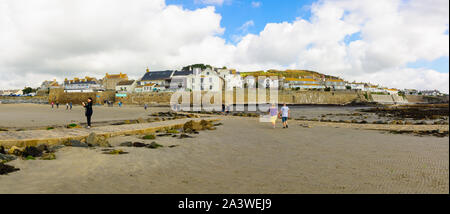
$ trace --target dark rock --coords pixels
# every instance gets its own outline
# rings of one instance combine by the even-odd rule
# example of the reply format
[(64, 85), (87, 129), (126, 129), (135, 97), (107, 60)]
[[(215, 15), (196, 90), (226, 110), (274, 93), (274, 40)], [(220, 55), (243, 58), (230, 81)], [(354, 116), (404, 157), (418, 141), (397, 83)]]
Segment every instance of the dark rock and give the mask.
[(17, 157), (13, 155), (4, 154), (0, 154), (0, 162), (5, 161), (3, 162), (7, 162), (17, 159)]
[(179, 139), (189, 138), (193, 138), (193, 137), (186, 134), (181, 134), (179, 137)]
[(157, 149), (159, 147), (164, 147), (162, 145), (155, 143), (157, 142), (153, 142), (145, 146), (148, 148), (153, 149)]
[(173, 135), (169, 133), (164, 133), (166, 134), (159, 134), (156, 136), (160, 137), (171, 136)]
[(378, 121), (374, 121), (373, 124), (386, 124), (386, 122), (380, 120)]
[(211, 127), (213, 127), (213, 125), (210, 121), (202, 120), (200, 122), (201, 127), (202, 125), (202, 130), (209, 129)]
[(169, 146), (169, 148), (174, 148), (178, 146), (179, 145), (173, 145)]
[(52, 152), (51, 153), (55, 152), (60, 149), (64, 147), (64, 145), (56, 145), (48, 147), (48, 152)]
[(79, 147), (84, 147), (82, 148), (88, 147), (88, 144), (86, 143), (84, 143), (78, 140), (71, 140), (66, 143), (65, 144), (66, 146)]
[(144, 143), (138, 142), (134, 142), (133, 145), (133, 147), (144, 147), (147, 145)]
[(132, 147), (133, 145), (133, 143), (131, 142), (126, 142), (122, 143), (118, 146), (127, 147)]
[(127, 123), (124, 122), (118, 122), (111, 124), (112, 125), (123, 125)]
[(113, 150), (109, 151), (106, 151), (102, 153), (105, 154), (118, 155), (123, 154), (128, 154), (128, 152), (124, 152), (123, 150)]
[(43, 152), (37, 148), (33, 146), (28, 146), (23, 150), (22, 155), (23, 157), (27, 157), (30, 156), (34, 157), (38, 157), (42, 156)]
[(56, 155), (53, 153), (45, 153), (47, 154), (43, 154), (41, 158), (41, 160), (52, 160), (56, 159)]
[(0, 146), (0, 154), (6, 154), (5, 150), (3, 146)]
[(12, 166), (2, 163), (0, 163), (0, 175), (3, 175), (13, 172), (21, 170), (18, 168), (14, 168), (16, 167)]
[(36, 147), (36, 148), (41, 151), (44, 152), (48, 152), (48, 146), (45, 144), (41, 144)]

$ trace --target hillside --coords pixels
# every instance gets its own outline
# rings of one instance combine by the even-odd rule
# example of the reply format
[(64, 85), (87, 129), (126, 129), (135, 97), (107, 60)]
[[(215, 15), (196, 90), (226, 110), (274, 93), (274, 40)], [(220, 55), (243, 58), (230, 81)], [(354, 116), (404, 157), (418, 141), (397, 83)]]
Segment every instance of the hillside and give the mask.
[(259, 76), (278, 76), (279, 78), (283, 77), (288, 78), (297, 78), (310, 77), (319, 78), (324, 77), (328, 79), (338, 79), (340, 78), (336, 77), (319, 73), (314, 71), (304, 70), (287, 70), (283, 71), (271, 69), (266, 72), (262, 71), (244, 72), (241, 73), (241, 76), (245, 78), (245, 77), (250, 76), (258, 77)]

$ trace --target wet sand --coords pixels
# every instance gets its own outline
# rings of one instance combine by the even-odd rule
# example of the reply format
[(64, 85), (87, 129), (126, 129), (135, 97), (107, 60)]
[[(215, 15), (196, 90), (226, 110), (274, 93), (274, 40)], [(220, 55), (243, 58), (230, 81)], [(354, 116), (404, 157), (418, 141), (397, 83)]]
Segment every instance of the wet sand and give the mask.
[[(55, 106), (53, 110), (50, 105), (34, 104), (0, 104), (0, 128), (12, 129), (19, 128), (44, 127), (47, 126), (65, 126), (71, 123), (81, 124), (82, 123), (86, 123), (86, 119), (84, 115), (84, 108), (81, 106), (73, 106), (72, 111), (67, 111), (65, 105), (60, 105), (58, 109)], [(146, 112), (143, 107), (130, 106), (116, 107), (95, 106), (93, 107), (94, 113), (91, 120), (95, 123), (99, 122), (119, 120), (129, 120), (141, 118), (147, 118), (151, 113), (164, 111), (168, 111), (170, 108), (160, 107), (150, 107)]]
[[(258, 122), (256, 118), (229, 117), (220, 122), (224, 124), (214, 131), (204, 131), (190, 139), (175, 139), (171, 137), (160, 137), (155, 140), (144, 141), (131, 136), (115, 137), (109, 142), (116, 146), (124, 141), (156, 142), (166, 147), (153, 150), (144, 148), (117, 147), (130, 153), (122, 155), (103, 155), (100, 148), (93, 149), (65, 147), (56, 153), (57, 159), (49, 161), (39, 160), (15, 160), (8, 163), (22, 170), (0, 177), (0, 193), (438, 193), (449, 194), (449, 137), (440, 138), (431, 136), (396, 135), (372, 130), (360, 130), (349, 128), (337, 128), (322, 126), (303, 128), (300, 121), (291, 121), (289, 129), (282, 129), (280, 122), (277, 129), (272, 129), (270, 124)], [(174, 148), (168, 148), (172, 145), (179, 145)]]

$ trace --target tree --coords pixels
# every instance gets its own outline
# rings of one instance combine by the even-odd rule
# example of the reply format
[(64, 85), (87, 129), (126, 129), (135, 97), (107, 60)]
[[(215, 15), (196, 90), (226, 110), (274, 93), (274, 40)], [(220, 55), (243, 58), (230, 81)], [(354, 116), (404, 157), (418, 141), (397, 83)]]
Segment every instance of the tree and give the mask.
[(194, 65), (189, 65), (182, 68), (183, 71), (187, 71), (191, 69), (197, 68), (201, 68), (199, 69), (204, 70), (207, 68), (213, 69), (212, 68), (212, 66), (211, 65), (199, 64), (192, 64)]
[(23, 94), (29, 94), (37, 91), (35, 90), (37, 89), (34, 89), (30, 87), (27, 87), (22, 90), (23, 92)]

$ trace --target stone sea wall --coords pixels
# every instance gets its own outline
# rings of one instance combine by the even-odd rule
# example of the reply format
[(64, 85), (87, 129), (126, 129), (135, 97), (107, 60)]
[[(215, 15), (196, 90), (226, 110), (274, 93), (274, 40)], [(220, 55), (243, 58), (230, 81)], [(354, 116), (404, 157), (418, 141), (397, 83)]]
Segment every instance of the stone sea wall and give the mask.
[(86, 102), (88, 98), (92, 98), (93, 99), (93, 103), (98, 104), (103, 104), (103, 101), (106, 100), (114, 101), (115, 97), (115, 92), (113, 91), (96, 92), (88, 93), (77, 93), (79, 92), (71, 93), (67, 93), (62, 89), (51, 89), (48, 97), (48, 101), (49, 103), (53, 102), (57, 102), (61, 104), (63, 104), (71, 102), (75, 105), (81, 104), (82, 102)]
[(0, 96), (0, 103), (3, 104), (18, 104), (25, 103), (40, 104), (44, 104), (48, 103), (48, 101), (47, 97), (43, 96), (25, 97), (14, 97), (4, 96)]
[[(425, 96), (419, 96), (407, 95), (406, 98), (396, 95), (379, 95), (356, 91), (298, 91), (282, 90), (278, 92), (278, 103), (297, 104), (338, 105), (342, 105), (354, 103), (362, 103), (375, 102), (383, 104), (428, 103), (437, 102), (436, 98), (432, 99)], [(93, 98), (95, 103), (101, 104), (104, 100), (108, 100), (116, 102), (122, 101), (124, 104), (141, 105), (147, 104), (152, 105), (169, 105), (174, 92), (131, 93), (129, 93), (124, 97), (116, 97), (114, 91), (86, 93), (66, 93), (61, 89), (51, 89), (48, 97), (40, 97), (28, 102), (41, 103), (45, 100), (47, 102), (55, 101), (63, 104), (70, 101), (74, 104), (80, 104), (89, 97)], [(235, 104), (271, 103), (271, 98), (270, 91), (266, 90), (265, 96), (260, 96), (260, 92), (253, 89), (246, 89), (242, 90), (236, 91), (230, 94)], [(214, 97), (221, 98), (223, 103), (225, 103), (226, 93), (209, 93), (201, 92), (203, 100), (209, 95), (213, 103)], [(187, 99), (193, 104), (194, 97), (192, 92)], [(243, 94), (236, 100), (236, 94)], [(183, 97), (179, 97), (179, 103)], [(24, 101), (31, 98), (23, 98)], [(446, 100), (442, 100), (448, 102), (448, 96)], [(21, 100), (22, 98), (16, 98), (15, 99)], [(264, 90), (261, 94), (264, 95)]]
[[(348, 92), (342, 92), (338, 91), (334, 92), (312, 91), (278, 91), (278, 103), (297, 104), (329, 104), (342, 105), (351, 103), (366, 102), (370, 102), (370, 100), (366, 100), (363, 94), (354, 91)], [(160, 92), (158, 93), (131, 93), (126, 95), (128, 96), (121, 98), (116, 98), (116, 102), (121, 101), (125, 104), (131, 104), (142, 105), (146, 103), (149, 104), (161, 104), (166, 105), (170, 104), (171, 98), (174, 93), (172, 92)], [(249, 89), (243, 90), (243, 96), (236, 99), (236, 92), (230, 94), (234, 103), (238, 104), (267, 103), (271, 103), (271, 96), (269, 91), (267, 90), (264, 96), (260, 96), (258, 91)], [(223, 103), (225, 103), (226, 95), (225, 93), (202, 93), (202, 100), (206, 97), (210, 97), (212, 103), (215, 96), (219, 99), (221, 98)], [(191, 92), (188, 98), (192, 104), (193, 103), (194, 97)], [(178, 100), (180, 103), (183, 98), (180, 96)], [(262, 95), (264, 95), (263, 91)]]

